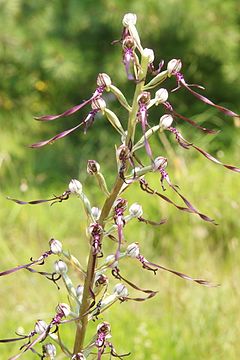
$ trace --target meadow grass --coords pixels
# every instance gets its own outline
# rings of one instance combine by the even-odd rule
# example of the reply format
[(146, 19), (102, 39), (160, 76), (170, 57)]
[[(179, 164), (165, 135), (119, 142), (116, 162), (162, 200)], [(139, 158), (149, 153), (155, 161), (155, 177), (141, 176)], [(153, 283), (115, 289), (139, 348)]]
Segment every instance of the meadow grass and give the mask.
[[(114, 305), (111, 310), (105, 314), (105, 320), (110, 321), (112, 327), (113, 343), (119, 353), (131, 351), (130, 359), (206, 360), (238, 359), (240, 351), (239, 338), (240, 334), (239, 325), (240, 320), (239, 305), (240, 291), (238, 286), (240, 273), (239, 268), (240, 253), (239, 244), (240, 229), (239, 218), (239, 182), (238, 175), (211, 163), (199, 156), (194, 156), (185, 150), (175, 153), (174, 166), (169, 171), (172, 181), (180, 186), (182, 193), (202, 212), (214, 218), (219, 225), (215, 226), (204, 222), (195, 215), (185, 214), (156, 198), (143, 193), (136, 184), (125, 195), (130, 204), (136, 200), (143, 205), (145, 217), (156, 221), (164, 217), (168, 218), (168, 223), (158, 228), (134, 221), (126, 228), (125, 235), (127, 243), (138, 241), (144, 256), (158, 263), (196, 277), (205, 278), (221, 286), (212, 288), (205, 288), (199, 285), (185, 281), (165, 272), (159, 272), (156, 276), (136, 265), (133, 261), (125, 265), (124, 275), (143, 288), (152, 288), (160, 291), (155, 298), (142, 303), (128, 302)], [(51, 196), (53, 192), (61, 193), (66, 188), (61, 188), (57, 191), (51, 187), (31, 187), (23, 194), (11, 181), (11, 186), (6, 183), (2, 186), (2, 205), (0, 209), (1, 232), (0, 237), (1, 270), (20, 264), (26, 263), (31, 256), (35, 258), (48, 249), (48, 242), (51, 237), (57, 238), (81, 260), (82, 264), (86, 265), (87, 243), (84, 228), (86, 218), (82, 206), (77, 199), (54, 205), (20, 206), (5, 199), (6, 194), (28, 200)], [(59, 292), (53, 284), (35, 274), (24, 271), (1, 278), (0, 317), (0, 338), (14, 337), (14, 331), (22, 329), (27, 333), (32, 330), (35, 320), (41, 318), (47, 321), (51, 320), (56, 304), (61, 301), (68, 301), (62, 288)], [(94, 182), (91, 178), (84, 187), (94, 207), (102, 204), (103, 196), (96, 197), (97, 192)], [(1, 359), (6, 359), (17, 352), (18, 344), (0, 344)], [(239, 164), (239, 155), (236, 147), (235, 154), (220, 154), (223, 161)], [(73, 340), (73, 324), (62, 330), (71, 348)], [(160, 188), (159, 180), (151, 175), (148, 179), (152, 187)], [(51, 270), (54, 259), (49, 259), (44, 269)], [(35, 359), (35, 354), (28, 353), (23, 356), (24, 359)], [(168, 189), (167, 194), (176, 201), (181, 202)], [(109, 251), (115, 245), (105, 242), (105, 248)], [(77, 275), (73, 274), (75, 285), (79, 282)], [(90, 329), (95, 327), (97, 323), (92, 323)], [(61, 354), (56, 359), (64, 359)], [(18, 175), (13, 173), (12, 179)]]

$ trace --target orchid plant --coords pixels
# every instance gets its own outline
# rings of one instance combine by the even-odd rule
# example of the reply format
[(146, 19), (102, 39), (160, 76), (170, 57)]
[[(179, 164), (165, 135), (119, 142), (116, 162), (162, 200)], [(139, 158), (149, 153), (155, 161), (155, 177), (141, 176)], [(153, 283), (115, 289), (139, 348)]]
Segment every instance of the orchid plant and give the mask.
[[(92, 207), (79, 180), (72, 178), (67, 189), (61, 194), (50, 198), (31, 201), (24, 201), (8, 197), (19, 205), (62, 202), (76, 196), (83, 203), (88, 221), (86, 227), (89, 240), (88, 268), (85, 268), (66, 246), (56, 239), (51, 239), (47, 250), (37, 258), (25, 264), (1, 272), (0, 276), (7, 276), (23, 269), (33, 273), (38, 273), (54, 283), (59, 287), (61, 282), (65, 287), (70, 303), (61, 303), (57, 305), (51, 321), (47, 323), (44, 319), (37, 320), (30, 334), (17, 334), (17, 337), (0, 340), (2, 342), (22, 341), (18, 354), (12, 356), (9, 360), (16, 360), (27, 352), (31, 352), (41, 359), (47, 358), (55, 359), (57, 352), (62, 352), (65, 357), (73, 360), (90, 358), (100, 360), (105, 354), (122, 359), (130, 354), (119, 354), (111, 341), (111, 331), (110, 324), (103, 320), (104, 312), (117, 302), (134, 301), (140, 302), (151, 298), (157, 294), (156, 290), (144, 289), (122, 275), (121, 266), (123, 259), (131, 259), (140, 263), (143, 269), (149, 270), (155, 274), (160, 269), (184, 279), (206, 286), (217, 286), (201, 278), (196, 278), (153, 262), (145, 257), (137, 242), (129, 243), (124, 234), (125, 227), (134, 219), (149, 225), (158, 226), (166, 223), (166, 219), (155, 221), (144, 218), (141, 204), (135, 203), (129, 205), (124, 196), (125, 190), (135, 183), (139, 184), (141, 190), (174, 206), (179, 210), (199, 216), (201, 220), (215, 224), (214, 220), (197, 209), (180, 191), (177, 185), (174, 185), (167, 171), (168, 159), (162, 154), (155, 154), (150, 146), (149, 139), (157, 133), (161, 134), (166, 131), (172, 133), (178, 144), (186, 150), (193, 148), (209, 160), (234, 172), (240, 172), (239, 168), (223, 163), (198, 146), (185, 139), (173, 123), (180, 121), (184, 121), (206, 134), (214, 134), (215, 130), (206, 128), (177, 112), (168, 100), (170, 95), (166, 88), (160, 86), (171, 77), (176, 78), (177, 86), (172, 92), (183, 88), (189, 91), (191, 95), (229, 116), (238, 117), (236, 113), (211, 101), (192, 88), (203, 90), (202, 86), (187, 83), (181, 71), (182, 63), (180, 59), (171, 59), (164, 70), (164, 64), (162, 60), (156, 70), (154, 66), (154, 53), (152, 49), (143, 48), (136, 26), (137, 16), (129, 12), (122, 19), (123, 28), (121, 39), (113, 42), (122, 45), (122, 59), (128, 80), (135, 84), (135, 90), (131, 106), (121, 90), (114, 85), (109, 75), (101, 72), (97, 77), (97, 88), (88, 99), (58, 115), (47, 115), (36, 117), (37, 120), (46, 122), (69, 116), (79, 111), (84, 107), (90, 105), (91, 109), (85, 119), (74, 127), (66, 130), (46, 140), (32, 144), (31, 148), (40, 148), (63, 138), (82, 127), (85, 133), (93, 124), (98, 113), (108, 120), (119, 135), (120, 139), (116, 151), (117, 172), (115, 182), (111, 190), (108, 185), (96, 160), (88, 160), (87, 173), (95, 178), (105, 198), (102, 208)], [(111, 92), (128, 114), (128, 122), (126, 128), (114, 112), (108, 108), (102, 96), (104, 92)], [(66, 326), (73, 321), (76, 326), (75, 342), (72, 349), (68, 348), (61, 336), (61, 328)], [(148, 112), (153, 105), (161, 108), (161, 116), (158, 124), (150, 125)], [(147, 173), (158, 173), (160, 180), (160, 189), (154, 189), (150, 186), (146, 178)], [(57, 258), (53, 273), (38, 270), (52, 256)], [(89, 322), (98, 320), (102, 320), (96, 327), (90, 341), (86, 343), (86, 335)], [(111, 254), (104, 254), (102, 243), (112, 240), (116, 250)], [(73, 267), (79, 274), (79, 285), (72, 282), (68, 269)], [(136, 153), (142, 148), (146, 150), (148, 164), (140, 160)], [(165, 193), (173, 191), (177, 194), (180, 203), (173, 202)], [(113, 291), (109, 291), (109, 282), (114, 278), (120, 281), (114, 286)], [(141, 128), (142, 136), (136, 140), (135, 131), (137, 127)]]

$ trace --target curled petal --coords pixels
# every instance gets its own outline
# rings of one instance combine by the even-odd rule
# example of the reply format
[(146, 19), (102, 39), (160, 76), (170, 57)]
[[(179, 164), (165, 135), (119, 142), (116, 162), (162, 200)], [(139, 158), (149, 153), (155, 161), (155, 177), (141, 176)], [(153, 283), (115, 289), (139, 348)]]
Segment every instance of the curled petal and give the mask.
[(206, 97), (202, 95), (201, 95), (192, 89), (189, 85), (184, 82), (186, 81), (181, 81), (181, 84), (186, 88), (197, 98), (205, 103), (218, 109), (218, 110), (231, 117), (239, 117), (239, 115), (232, 111), (222, 106), (218, 105), (214, 103)]
[(225, 164), (221, 162), (210, 154), (205, 151), (197, 146), (196, 146), (192, 144), (192, 148), (193, 147), (209, 160), (217, 164), (221, 165), (230, 170), (236, 172), (240, 172), (240, 168), (238, 168), (234, 166), (226, 164)]
[(192, 120), (178, 113), (174, 110), (172, 110), (171, 113), (175, 116), (187, 122), (193, 126), (208, 134), (216, 134), (220, 132), (219, 130), (210, 129), (203, 127), (199, 125), (195, 122)]
[(49, 325), (46, 331), (45, 331), (41, 334), (33, 341), (27, 346), (18, 354), (8, 359), (11, 360), (17, 360), (21, 355), (27, 351), (32, 349), (36, 344), (44, 340), (48, 333), (49, 333), (50, 327)]
[(8, 275), (9, 274), (13, 273), (22, 269), (26, 269), (34, 265), (43, 265), (44, 263), (44, 259), (50, 255), (51, 253), (50, 251), (45, 253), (39, 259), (31, 261), (30, 263), (23, 265), (18, 266), (8, 270), (1, 272), (0, 271), (0, 276)]
[(202, 220), (213, 223), (215, 225), (217, 225), (214, 220), (205, 215), (201, 213), (195, 208), (193, 206), (177, 189), (176, 186), (171, 186), (173, 189), (181, 198), (190, 210), (190, 212), (197, 214)]
[(141, 189), (152, 195), (156, 195), (158, 196), (167, 202), (171, 204), (177, 208), (178, 209), (182, 211), (190, 213), (194, 213), (201, 217), (204, 221), (210, 222), (214, 223), (214, 220), (211, 219), (207, 216), (199, 212), (193, 207), (187, 199), (180, 194), (176, 188), (177, 187), (173, 187), (173, 188), (178, 194), (182, 199), (187, 206), (187, 208), (185, 207), (180, 206), (176, 204), (170, 199), (166, 196), (162, 194), (155, 190), (151, 189), (146, 181), (147, 180), (141, 179), (139, 181)]
[(43, 141), (36, 143), (33, 144), (28, 147), (35, 148), (39, 148), (49, 144), (51, 144), (57, 140), (58, 140), (67, 136), (76, 130), (85, 123), (84, 120), (83, 122), (72, 128), (64, 131), (56, 135), (48, 140)]
[(240, 168), (238, 168), (232, 165), (225, 164), (221, 162), (210, 154), (206, 152), (206, 151), (195, 145), (191, 143), (190, 143), (185, 139), (183, 137), (179, 131), (176, 129), (171, 127), (166, 130), (168, 130), (174, 134), (175, 134), (176, 139), (181, 146), (187, 149), (190, 147), (192, 147), (202, 154), (205, 157), (209, 160), (230, 170), (236, 172), (240, 172)]
[(61, 202), (68, 199), (71, 192), (68, 190), (62, 194), (58, 196), (54, 196), (53, 198), (48, 199), (44, 199), (29, 201), (23, 201), (16, 199), (10, 198), (12, 197), (7, 197), (7, 199), (12, 201), (18, 204), (23, 205), (28, 204), (32, 205), (39, 204), (47, 202), (52, 202), (51, 206), (52, 205), (57, 202)]
[(122, 302), (127, 300), (131, 300), (139, 302), (145, 301), (153, 297), (158, 293), (156, 292), (151, 292), (148, 296), (141, 298), (143, 297), (137, 297), (133, 298), (131, 297), (127, 297), (120, 299)]
[(46, 115), (38, 117), (35, 117), (36, 120), (41, 121), (51, 121), (62, 117), (69, 116), (75, 113), (81, 109), (83, 107), (91, 102), (96, 96), (92, 96), (91, 98), (85, 101), (84, 102), (73, 107), (60, 114), (56, 115)]
[(216, 285), (212, 284), (208, 281), (207, 280), (194, 278), (190, 276), (180, 272), (176, 271), (154, 263), (147, 261), (144, 257), (141, 261), (144, 266), (145, 262), (146, 264), (162, 270), (164, 270), (173, 274), (186, 280), (192, 281), (204, 286), (210, 287), (214, 287), (219, 286), (218, 284)]
[(29, 204), (33, 205), (43, 203), (53, 201), (57, 199), (55, 197), (50, 199), (35, 200), (31, 201), (23, 201), (16, 199), (12, 199), (14, 198), (7, 197), (7, 199), (12, 201), (18, 204), (22, 205)]
[(140, 222), (144, 222), (145, 224), (149, 224), (154, 226), (158, 226), (166, 223), (167, 221), (167, 219), (163, 219), (158, 222), (156, 222), (146, 219), (142, 217), (138, 217), (138, 219)]
[(25, 335), (22, 336), (17, 338), (16, 336), (16, 338), (0, 339), (0, 343), (5, 343), (19, 341), (23, 340), (29, 337)]
[(114, 268), (112, 271), (113, 276), (120, 280), (122, 280), (132, 287), (133, 288), (137, 290), (145, 293), (153, 295), (151, 297), (155, 296), (158, 292), (158, 291), (149, 290), (143, 289), (139, 287), (123, 277), (122, 276), (120, 273), (120, 270), (118, 268)]

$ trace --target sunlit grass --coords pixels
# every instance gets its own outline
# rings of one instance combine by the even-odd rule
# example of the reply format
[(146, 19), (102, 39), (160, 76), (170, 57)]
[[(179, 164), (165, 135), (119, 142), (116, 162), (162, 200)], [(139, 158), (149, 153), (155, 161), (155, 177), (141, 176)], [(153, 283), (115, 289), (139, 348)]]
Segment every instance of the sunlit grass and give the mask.
[[(169, 173), (173, 182), (179, 185), (182, 193), (202, 212), (214, 218), (219, 225), (215, 226), (202, 221), (198, 216), (181, 212), (156, 197), (143, 193), (137, 184), (125, 195), (130, 204), (138, 200), (143, 206), (145, 217), (156, 221), (166, 217), (169, 223), (158, 228), (134, 221), (126, 229), (125, 235), (127, 243), (136, 241), (140, 243), (142, 253), (151, 260), (195, 277), (204, 278), (222, 286), (211, 288), (205, 288), (193, 283), (189, 283), (170, 274), (159, 271), (156, 276), (136, 265), (133, 260), (121, 269), (124, 275), (143, 288), (151, 288), (159, 291), (158, 295), (147, 302), (115, 304), (103, 319), (111, 322), (114, 347), (120, 353), (132, 351), (129, 359), (213, 360), (230, 359), (237, 359), (240, 351), (239, 338), (239, 263), (240, 257), (239, 242), (240, 226), (238, 218), (239, 208), (239, 182), (238, 175), (211, 163), (199, 156), (193, 158), (191, 153), (184, 152), (184, 162), (181, 150), (174, 160), (174, 165), (169, 165)], [(0, 237), (1, 270), (27, 262), (30, 257), (36, 258), (48, 248), (48, 241), (52, 236), (63, 242), (65, 248), (70, 249), (85, 266), (88, 246), (84, 228), (86, 218), (81, 204), (78, 199), (71, 199), (60, 204), (50, 205), (21, 206), (6, 200), (4, 196), (8, 195), (28, 200), (51, 196), (54, 192), (59, 194), (66, 189), (58, 179), (57, 192), (54, 188), (30, 187), (23, 193), (17, 185), (9, 187), (6, 182), (2, 187), (2, 205), (0, 209), (1, 232)], [(32, 331), (35, 320), (40, 318), (50, 321), (53, 315), (56, 304), (60, 301), (67, 301), (63, 288), (59, 291), (49, 282), (36, 274), (30, 274), (24, 271), (1, 278), (0, 317), (1, 324), (0, 338), (14, 337), (14, 332), (23, 326), (25, 333)], [(93, 206), (101, 206), (104, 197), (96, 197), (97, 192), (93, 179), (85, 179), (85, 188)], [(17, 352), (18, 344), (1, 344), (0, 353), (3, 360)], [(222, 161), (239, 163), (239, 155), (222, 154)], [(147, 178), (152, 187), (161, 189), (157, 176)], [(73, 331), (63, 330), (70, 348), (73, 342)], [(166, 194), (177, 202), (182, 203), (169, 188)], [(54, 259), (48, 259), (46, 269), (51, 270)], [(33, 353), (26, 353), (23, 358), (34, 359)], [(113, 249), (114, 244), (106, 244), (104, 248)], [(90, 328), (94, 331), (96, 323), (92, 323)], [(75, 274), (74, 279), (77, 286), (78, 281)], [(9, 160), (10, 171), (13, 166)], [(63, 358), (60, 354), (57, 359)]]

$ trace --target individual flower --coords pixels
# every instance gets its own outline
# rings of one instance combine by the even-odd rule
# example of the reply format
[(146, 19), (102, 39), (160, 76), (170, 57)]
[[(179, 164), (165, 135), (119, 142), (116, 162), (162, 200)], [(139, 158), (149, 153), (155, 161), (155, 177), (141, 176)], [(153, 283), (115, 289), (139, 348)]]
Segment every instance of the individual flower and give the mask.
[(167, 130), (174, 134), (176, 140), (180, 146), (186, 149), (188, 149), (191, 147), (198, 151), (200, 153), (209, 160), (230, 170), (236, 172), (240, 172), (240, 168), (238, 168), (232, 165), (225, 164), (221, 162), (210, 154), (206, 152), (206, 151), (195, 145), (194, 144), (187, 141), (176, 128), (172, 127), (169, 127), (165, 130)]
[(124, 238), (123, 235), (123, 228), (125, 224), (124, 215), (124, 211), (126, 210), (127, 202), (125, 199), (120, 198), (118, 199), (117, 199), (114, 205), (114, 220), (118, 230), (118, 247), (115, 255), (115, 259), (118, 260), (120, 253), (121, 246)]
[(45, 332), (47, 330), (48, 326), (48, 325), (45, 321), (41, 320), (37, 320), (37, 322), (35, 324), (34, 330), (36, 334), (41, 334)]
[(175, 76), (177, 82), (177, 86), (176, 88), (172, 90), (172, 92), (177, 90), (183, 87), (187, 89), (189, 91), (197, 98), (203, 102), (211, 106), (212, 106), (225, 114), (232, 117), (239, 117), (239, 115), (232, 111), (222, 106), (216, 104), (210, 100), (206, 97), (198, 93), (191, 88), (193, 87), (205, 90), (203, 89), (205, 88), (197, 84), (188, 84), (185, 80), (183, 75), (180, 71), (182, 66), (181, 60), (178, 60), (174, 59), (169, 62), (167, 67), (169, 76)]
[(93, 254), (99, 256), (97, 257), (101, 257), (103, 256), (102, 251), (102, 245), (101, 241), (103, 229), (101, 225), (96, 222), (97, 223), (94, 223), (90, 224), (89, 229), (90, 235), (91, 233), (92, 240), (91, 244), (93, 249)]
[[(164, 182), (168, 182), (167, 183), (177, 194), (183, 201), (187, 207), (188, 209), (179, 207), (167, 198), (164, 198), (164, 196), (160, 196), (165, 200), (173, 204), (182, 210), (194, 213), (201, 217), (205, 221), (214, 223), (214, 220), (203, 214), (198, 211), (178, 190), (178, 186), (172, 184), (172, 183), (168, 174), (166, 170), (167, 164), (167, 159), (163, 157), (157, 157), (153, 162), (152, 167), (153, 171), (158, 171), (161, 175), (161, 179), (160, 179), (163, 191), (165, 191)], [(159, 193), (156, 194), (159, 195)]]
[[(201, 279), (193, 278), (190, 276), (174, 270), (165, 267), (161, 265), (156, 264), (149, 261), (140, 253), (139, 245), (137, 243), (133, 243), (128, 246), (127, 251), (127, 255), (138, 260), (142, 265), (144, 269), (150, 270), (156, 273), (158, 269), (166, 271), (186, 280), (192, 281), (198, 283), (198, 284), (210, 287), (214, 286), (216, 285), (213, 285), (208, 281)], [(131, 254), (135, 254), (132, 257)]]
[(156, 107), (158, 105), (166, 102), (168, 98), (168, 91), (164, 88), (160, 88), (157, 92), (156, 90), (154, 101), (155, 99), (155, 103)]
[(116, 285), (115, 285), (114, 289), (114, 293), (116, 294), (118, 298), (124, 298), (128, 296), (128, 290), (124, 284), (120, 283)]
[(101, 214), (101, 210), (97, 207), (92, 207), (91, 209), (92, 215), (95, 220), (99, 219), (99, 218)]
[(50, 358), (50, 360), (54, 360), (56, 355), (56, 348), (53, 344), (49, 343), (43, 345), (43, 354), (44, 358), (47, 357), (45, 358)]
[(70, 315), (71, 311), (70, 306), (68, 304), (64, 303), (61, 303), (57, 305), (56, 310), (58, 316), (61, 317), (66, 317)]
[(137, 218), (142, 216), (143, 212), (142, 206), (141, 205), (137, 203), (134, 203), (130, 206), (129, 211), (130, 215), (133, 217), (137, 217)]
[(159, 124), (160, 125), (160, 129), (164, 130), (170, 127), (173, 121), (173, 117), (169, 114), (167, 114), (163, 115), (160, 119)]
[(98, 173), (100, 170), (100, 165), (97, 161), (93, 160), (88, 160), (87, 165), (87, 172), (89, 175), (93, 175)]
[(147, 138), (146, 135), (146, 129), (149, 125), (148, 124), (147, 117), (148, 119), (148, 111), (147, 113), (148, 108), (149, 107), (147, 107), (150, 101), (150, 97), (151, 97), (150, 93), (146, 91), (145, 91), (139, 96), (138, 101), (139, 106), (138, 115), (138, 121), (141, 123), (144, 140), (145, 147), (147, 154), (150, 158), (152, 161), (153, 155), (152, 157), (152, 152)]
[(68, 270), (67, 264), (63, 261), (61, 260), (57, 260), (54, 265), (55, 271), (58, 274), (66, 274)]
[(90, 98), (82, 103), (71, 108), (58, 115), (46, 115), (34, 118), (37, 120), (42, 121), (51, 121), (60, 118), (69, 116), (75, 113), (85, 106), (91, 104), (92, 109), (84, 120), (76, 126), (70, 129), (64, 131), (56, 135), (49, 140), (43, 141), (30, 145), (30, 147), (34, 148), (38, 148), (52, 143), (56, 141), (67, 136), (82, 126), (84, 127), (85, 133), (89, 126), (93, 124), (96, 114), (100, 111), (104, 112), (106, 105), (105, 101), (101, 97), (105, 89), (109, 89), (110, 84), (111, 86), (111, 81), (110, 77), (106, 74), (99, 74), (97, 79), (97, 83), (98, 87)]
[(133, 243), (129, 245), (128, 246), (126, 251), (126, 255), (129, 257), (133, 258), (137, 258), (139, 256), (140, 252), (139, 246), (138, 243)]
[(62, 253), (62, 244), (59, 240), (53, 239), (52, 238), (49, 242), (50, 250), (52, 253), (58, 255)]
[[(136, 78), (137, 68), (139, 67), (139, 63), (138, 58), (135, 52), (136, 45), (133, 38), (131, 36), (127, 36), (123, 41), (122, 47), (123, 59), (123, 64), (124, 64), (128, 80), (135, 80)], [(131, 64), (133, 68), (133, 73), (130, 72)]]

